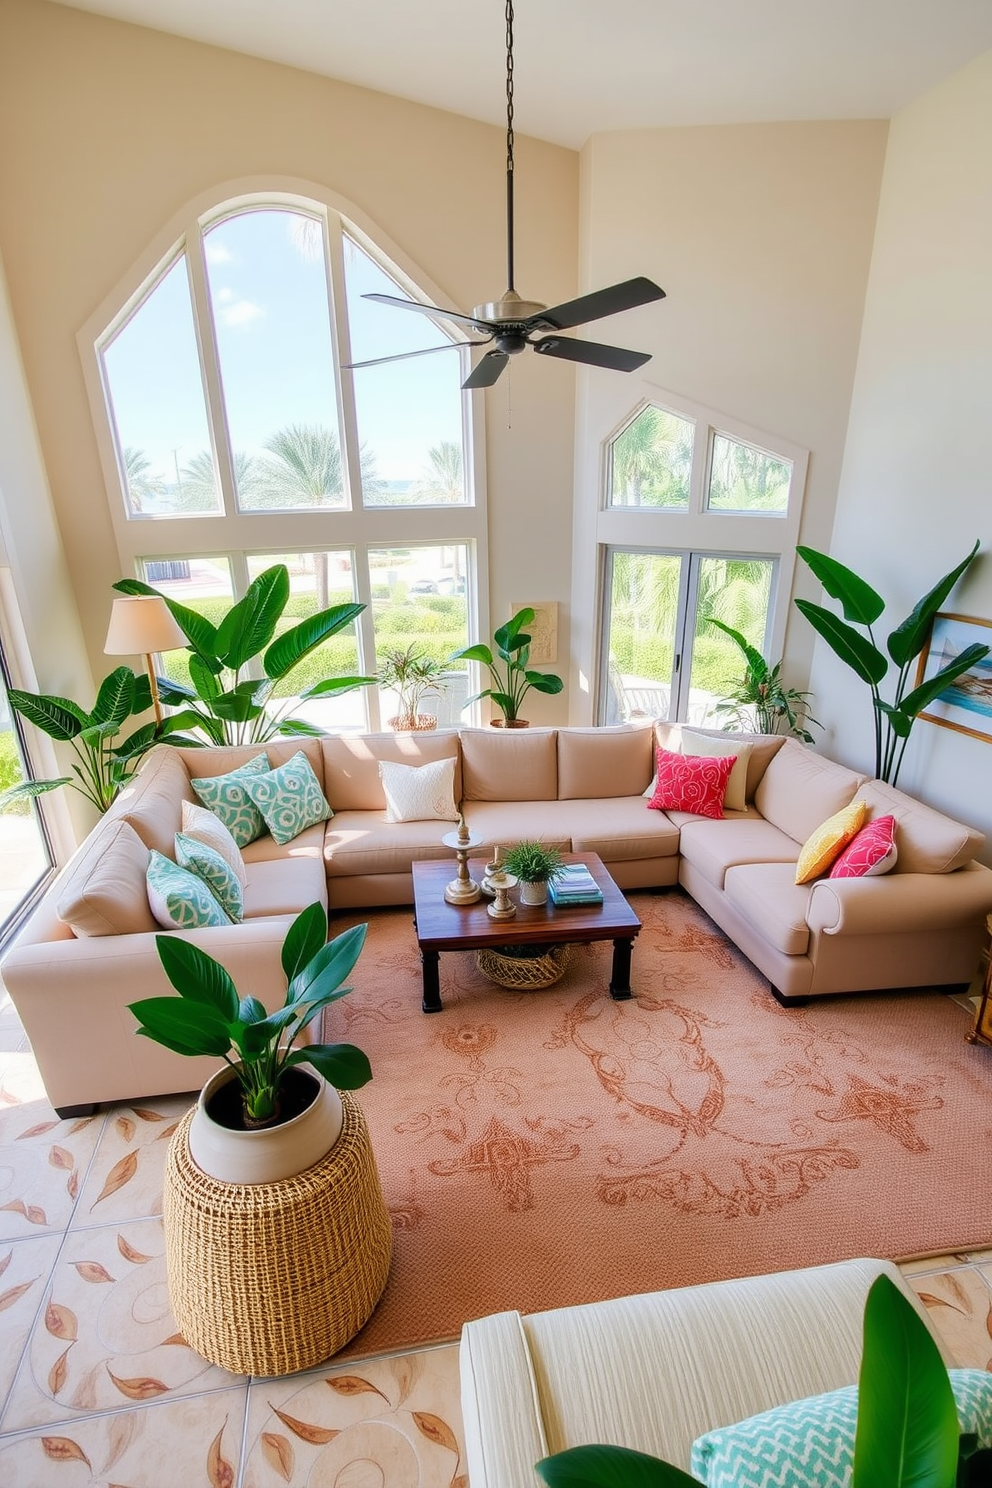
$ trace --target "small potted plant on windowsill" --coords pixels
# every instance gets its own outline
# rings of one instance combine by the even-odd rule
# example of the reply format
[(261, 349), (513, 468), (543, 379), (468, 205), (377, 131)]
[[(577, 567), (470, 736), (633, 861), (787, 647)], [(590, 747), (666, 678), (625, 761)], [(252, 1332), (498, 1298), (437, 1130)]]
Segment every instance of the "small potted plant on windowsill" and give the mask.
[(443, 665), (412, 644), (405, 649), (394, 648), (384, 652), (379, 666), (378, 679), (381, 686), (393, 689), (398, 693), (398, 714), (388, 720), (389, 727), (398, 732), (434, 730), (437, 725), (437, 716), (420, 713), (421, 700), (429, 690), (441, 694), (448, 686)]
[(510, 847), (503, 858), (502, 868), (520, 881), (520, 892), (521, 904), (540, 905), (547, 903), (549, 883), (560, 877), (564, 865), (560, 850), (535, 840), (524, 840)]
[(531, 636), (523, 629), (535, 619), (535, 610), (525, 607), (513, 615), (506, 625), (500, 627), (494, 632), (495, 658), (490, 647), (480, 642), (453, 654), (450, 661), (467, 660), (480, 662), (489, 669), (493, 685), (467, 699), (464, 707), (484, 697), (490, 697), (503, 714), (502, 718), (491, 720), (493, 726), (509, 728), (528, 727), (528, 721), (520, 718), (520, 708), (524, 697), (532, 689), (550, 696), (561, 693), (564, 683), (556, 674), (533, 670), (529, 668)]

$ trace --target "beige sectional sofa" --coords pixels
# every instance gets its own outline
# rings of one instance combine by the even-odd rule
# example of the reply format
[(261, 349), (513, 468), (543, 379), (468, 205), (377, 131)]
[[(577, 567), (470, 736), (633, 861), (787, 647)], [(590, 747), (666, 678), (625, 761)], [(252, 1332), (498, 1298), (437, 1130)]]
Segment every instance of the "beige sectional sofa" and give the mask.
[[(570, 851), (598, 853), (623, 889), (662, 888), (681, 883), (787, 999), (888, 987), (966, 983), (977, 968), (992, 900), (992, 871), (972, 861), (982, 835), (777, 735), (749, 736), (744, 807), (717, 821), (647, 808), (655, 744), (679, 748), (677, 724), (607, 729), (462, 730), (420, 734), (339, 736), (269, 744), (265, 751), (273, 767), (303, 749), (335, 814), (281, 847), (266, 834), (243, 849), (248, 873), (243, 924), (175, 932), (190, 937), (229, 968), (241, 992), (277, 1006), (285, 989), (278, 955), (292, 916), (317, 899), (333, 909), (411, 903), (411, 861), (451, 858), (440, 838), (452, 825), (441, 819), (387, 822), (379, 761), (417, 765), (452, 758), (455, 796), (485, 848), (536, 836)], [(171, 856), (184, 800), (195, 801), (190, 777), (223, 774), (257, 754), (260, 748), (176, 750), (157, 747), (51, 887), (3, 960), (0, 972), (26, 1028), (51, 1102), (61, 1113), (108, 1101), (195, 1089), (211, 1071), (213, 1062), (188, 1060), (135, 1035), (130, 1001), (171, 991), (160, 966), (143, 877), (150, 848)], [(794, 885), (795, 863), (807, 834), (857, 795), (898, 818), (899, 861), (886, 877)]]

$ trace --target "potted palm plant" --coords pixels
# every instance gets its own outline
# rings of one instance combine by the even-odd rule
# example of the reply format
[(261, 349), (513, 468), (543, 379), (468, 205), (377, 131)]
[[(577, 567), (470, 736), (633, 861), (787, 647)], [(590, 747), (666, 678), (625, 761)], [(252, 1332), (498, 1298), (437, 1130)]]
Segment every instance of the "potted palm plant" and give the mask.
[(389, 727), (397, 732), (426, 731), (436, 728), (437, 716), (420, 713), (420, 705), (427, 691), (443, 692), (447, 686), (444, 666), (412, 644), (404, 649), (398, 648), (389, 649), (382, 654), (378, 674), (380, 685), (396, 690), (399, 696), (397, 715), (388, 720)]
[(372, 1074), (367, 1055), (351, 1044), (316, 1044), (294, 1047), (302, 1032), (328, 1005), (352, 990), (342, 984), (358, 960), (368, 925), (355, 926), (327, 943), (327, 914), (319, 901), (302, 912), (289, 928), (280, 959), (288, 983), (283, 1007), (269, 1015), (256, 997), (240, 997), (227, 969), (191, 942), (170, 934), (155, 937), (164, 972), (180, 996), (145, 998), (129, 1006), (140, 1024), (137, 1032), (182, 1055), (222, 1058), (226, 1065), (204, 1085), (189, 1132), (190, 1151), (197, 1165), (210, 1176), (236, 1184), (274, 1182), (309, 1168), (333, 1146), (342, 1128), (342, 1110), (338, 1089), (355, 1090), (367, 1083)]
[(520, 895), (522, 904), (539, 905), (547, 902), (549, 883), (561, 876), (563, 861), (561, 852), (536, 840), (525, 840), (510, 846), (503, 859), (502, 868), (520, 881)]
[(463, 707), (485, 697), (490, 697), (503, 714), (502, 718), (492, 720), (493, 726), (511, 728), (528, 727), (528, 721), (520, 718), (520, 708), (526, 694), (532, 689), (547, 695), (555, 695), (561, 692), (564, 684), (559, 675), (532, 670), (529, 665), (531, 637), (524, 628), (535, 619), (535, 610), (525, 607), (513, 615), (509, 621), (494, 632), (495, 656), (489, 646), (481, 642), (454, 653), (450, 660), (467, 660), (480, 662), (489, 669), (492, 685), (467, 699)]
[(728, 689), (725, 697), (716, 704), (716, 711), (725, 715), (724, 728), (750, 732), (790, 734), (809, 744), (815, 742), (806, 724), (822, 727), (809, 713), (809, 693), (785, 687), (781, 675), (782, 661), (771, 666), (739, 631), (717, 619), (708, 616), (708, 622), (726, 634), (738, 647), (746, 663), (744, 675)]

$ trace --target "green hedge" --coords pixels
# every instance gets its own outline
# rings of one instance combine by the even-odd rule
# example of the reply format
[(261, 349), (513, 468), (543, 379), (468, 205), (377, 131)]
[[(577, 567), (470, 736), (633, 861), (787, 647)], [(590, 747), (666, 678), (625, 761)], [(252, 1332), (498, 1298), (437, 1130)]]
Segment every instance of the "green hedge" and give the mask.
[[(14, 734), (10, 728), (0, 732), (0, 793), (21, 783), (24, 777)], [(8, 808), (8, 814), (26, 816), (31, 813), (32, 808), (30, 800), (23, 800)]]

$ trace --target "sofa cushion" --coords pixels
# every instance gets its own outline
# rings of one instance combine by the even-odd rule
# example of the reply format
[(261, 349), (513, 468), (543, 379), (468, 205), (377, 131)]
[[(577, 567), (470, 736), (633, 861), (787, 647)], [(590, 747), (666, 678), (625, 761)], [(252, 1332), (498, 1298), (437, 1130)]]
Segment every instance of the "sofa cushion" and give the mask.
[(148, 900), (152, 914), (159, 925), (167, 929), (193, 929), (211, 926), (231, 925), (232, 921), (208, 885), (194, 873), (154, 850), (150, 854), (146, 877)]
[(324, 792), (334, 812), (370, 810), (380, 812), (386, 809), (386, 800), (378, 768), (379, 760), (387, 760), (414, 766), (452, 757), (456, 760), (453, 793), (456, 802), (462, 798), (462, 784), (459, 757), (459, 736), (454, 730), (396, 734), (388, 733), (326, 736), (319, 741), (323, 756)]
[(229, 830), (209, 808), (183, 800), (182, 805), (181, 830), (182, 834), (211, 848), (225, 859), (243, 887), (248, 879), (242, 853)]
[(859, 832), (864, 822), (867, 809), (864, 801), (856, 801), (838, 811), (817, 827), (802, 845), (796, 867), (795, 883), (802, 885), (824, 875), (846, 846)]
[(218, 900), (222, 907), (233, 922), (238, 923), (243, 919), (244, 892), (243, 884), (225, 857), (211, 847), (182, 833), (177, 833), (175, 840), (175, 857), (178, 865), (193, 873), (202, 880)]
[(863, 827), (842, 852), (830, 869), (829, 878), (834, 879), (881, 876), (893, 869), (898, 858), (898, 851), (895, 839), (896, 827), (895, 818), (890, 814), (876, 818)]
[(785, 742), (785, 736), (770, 734), (754, 734), (697, 727), (674, 722), (659, 721), (654, 724), (657, 745), (671, 750), (692, 753), (691, 749), (682, 747), (682, 729), (689, 729), (695, 737), (703, 736), (732, 743), (746, 742), (751, 748), (747, 764), (745, 795), (746, 802), (751, 802), (769, 764)]
[(730, 773), (736, 762), (736, 756), (704, 757), (677, 754), (659, 747), (657, 751), (657, 768), (654, 794), (648, 803), (649, 809), (656, 810), (672, 809), (719, 820), (723, 818), (723, 802)]
[(299, 751), (284, 764), (272, 770), (257, 775), (243, 774), (241, 788), (261, 814), (271, 836), (280, 846), (290, 842), (307, 828), (327, 820), (332, 814), (317, 777), (303, 752)]
[(440, 841), (442, 825), (435, 821), (388, 822), (384, 811), (340, 811), (328, 824), (324, 839), (324, 858), (328, 878), (405, 873), (409, 873), (411, 861), (450, 859), (452, 866), (451, 878), (455, 878), (456, 866), (453, 852)]
[(71, 862), (59, 887), (56, 913), (78, 938), (149, 932), (158, 928), (149, 906), (145, 883), (150, 851), (125, 818), (97, 826), (80, 852)]
[(720, 823), (696, 819), (680, 827), (680, 852), (715, 888), (722, 888), (728, 869), (743, 864), (772, 863), (789, 865), (789, 879), (793, 879), (800, 845), (771, 824), (759, 818), (726, 819)]
[(306, 829), (286, 845), (277, 844), (270, 834), (266, 833), (245, 847), (241, 854), (248, 874), (253, 863), (272, 860), (280, 862), (303, 857), (322, 864), (324, 843), (325, 823), (319, 823)]
[(810, 890), (808, 886), (795, 884), (793, 867), (788, 864), (768, 862), (737, 865), (727, 870), (724, 881), (724, 891), (727, 898), (774, 948), (786, 955), (803, 955), (809, 947), (809, 929), (806, 919)]
[(899, 854), (894, 871), (898, 873), (945, 873), (959, 869), (975, 857), (985, 841), (983, 834), (948, 817), (917, 801), (895, 788), (876, 779), (860, 786), (856, 797), (867, 802), (870, 820), (889, 813), (896, 818)]
[(132, 781), (121, 791), (111, 811), (124, 817), (132, 826), (145, 846), (168, 856), (173, 850), (175, 833), (181, 829), (181, 805), (184, 800), (194, 803), (196, 799), (180, 752), (167, 746), (161, 746), (151, 752)]
[(200, 800), (224, 822), (241, 849), (265, 831), (265, 819), (244, 790), (245, 777), (269, 772), (268, 758), (263, 751), (228, 773), (210, 775), (192, 779), (190, 783)]
[(378, 767), (386, 799), (386, 820), (393, 823), (418, 820), (457, 821), (459, 814), (453, 796), (453, 785), (456, 760), (451, 757), (416, 766), (411, 766), (381, 759)]
[(651, 727), (623, 727), (614, 728), (570, 728), (557, 730), (558, 799), (587, 799), (637, 795), (644, 789), (653, 769), (653, 732)]
[(244, 917), (246, 921), (267, 916), (296, 915), (316, 901), (327, 907), (326, 877), (322, 860), (311, 857), (284, 857), (280, 859), (258, 861), (250, 864), (244, 894)]
[(804, 843), (816, 828), (852, 801), (858, 788), (864, 782), (864, 776), (832, 762), (792, 739), (786, 739), (769, 764), (755, 794), (755, 803), (764, 818), (800, 843)]
[(674, 856), (678, 853), (679, 831), (664, 813), (647, 809), (642, 796), (633, 796), (577, 802), (571, 825), (572, 850), (576, 853), (594, 851), (606, 863)]
[(464, 729), (460, 735), (462, 752), (463, 796), (464, 801), (554, 801), (558, 795), (556, 730), (532, 729), (492, 729)]

